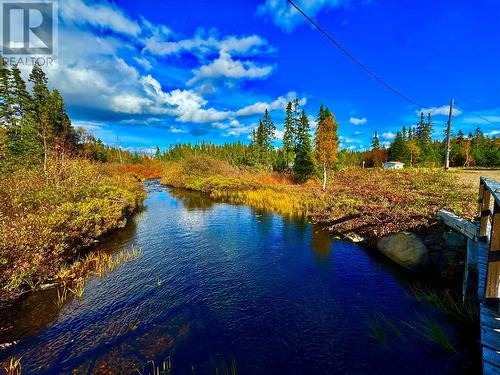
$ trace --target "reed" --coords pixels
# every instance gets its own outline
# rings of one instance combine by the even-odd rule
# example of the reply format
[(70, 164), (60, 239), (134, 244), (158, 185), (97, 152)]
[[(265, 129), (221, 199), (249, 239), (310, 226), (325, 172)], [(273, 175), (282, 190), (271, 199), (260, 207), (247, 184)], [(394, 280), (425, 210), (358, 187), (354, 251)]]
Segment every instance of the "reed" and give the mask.
[(68, 290), (66, 286), (62, 286), (62, 288), (58, 288), (57, 291), (57, 295), (56, 304), (58, 308), (61, 308), (64, 304), (67, 299), (67, 296)]
[(479, 321), (479, 308), (477, 302), (469, 298), (462, 301), (458, 295), (452, 291), (448, 290), (442, 291), (438, 291), (418, 283), (417, 283), (410, 286), (410, 290), (415, 294), (417, 301), (423, 301), (429, 303), (439, 309), (443, 313), (451, 317), (456, 320), (461, 322), (476, 325)]
[(383, 323), (380, 317), (377, 313), (374, 313), (372, 319), (367, 323), (368, 331), (368, 337), (374, 341), (381, 343), (381, 344), (385, 344), (387, 337), (387, 333), (383, 326)]
[(21, 357), (11, 357), (8, 362), (4, 365), (4, 369), (7, 375), (21, 375), (22, 371), (21, 361)]
[(419, 318), (415, 323), (411, 323), (406, 322), (406, 325), (412, 329), (421, 337), (425, 340), (436, 344), (447, 352), (451, 353), (456, 352), (456, 350), (441, 325), (436, 321), (430, 317), (418, 314)]

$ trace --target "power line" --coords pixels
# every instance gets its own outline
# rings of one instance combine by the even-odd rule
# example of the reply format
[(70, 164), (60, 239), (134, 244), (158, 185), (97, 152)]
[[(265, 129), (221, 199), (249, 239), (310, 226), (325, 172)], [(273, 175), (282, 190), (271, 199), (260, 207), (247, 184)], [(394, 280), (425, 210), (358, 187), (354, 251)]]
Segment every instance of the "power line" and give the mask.
[(300, 13), (325, 36), (338, 48), (351, 59), (360, 67), (370, 75), (376, 80), (404, 100), (410, 103), (423, 108), (429, 108), (429, 107), (418, 103), (391, 86), (383, 80), (376, 74), (363, 64), (346, 49), (332, 37), (319, 25), (306, 14), (292, 1), (288, 0), (289, 3)]
[(491, 124), (495, 124), (494, 125), (498, 124), (498, 122), (494, 122), (489, 120), (484, 117), (483, 117), (476, 112), (465, 109), (462, 105), (460, 105), (456, 107), (459, 108), (462, 112), (469, 113), (482, 120)]
[[(362, 63), (345, 48), (339, 43), (327, 32), (318, 24), (299, 8), (292, 0), (287, 1), (314, 26), (331, 42), (345, 54), (351, 59), (360, 67), (381, 84), (406, 101), (422, 108), (430, 108), (429, 106), (423, 105), (416, 102), (396, 89), (394, 88), (383, 80)], [(495, 123), (483, 117), (475, 112), (467, 110), (462, 106), (458, 106), (461, 108), (463, 112), (469, 113), (486, 122), (493, 124)]]

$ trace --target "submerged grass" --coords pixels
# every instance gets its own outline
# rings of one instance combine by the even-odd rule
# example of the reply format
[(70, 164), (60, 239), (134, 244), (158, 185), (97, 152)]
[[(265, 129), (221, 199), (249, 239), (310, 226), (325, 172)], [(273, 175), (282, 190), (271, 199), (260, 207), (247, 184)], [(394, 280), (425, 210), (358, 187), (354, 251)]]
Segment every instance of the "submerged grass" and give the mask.
[(409, 286), (418, 301), (424, 301), (436, 307), (443, 313), (460, 322), (476, 325), (479, 321), (480, 316), (478, 303), (472, 299), (468, 298), (463, 301), (457, 294), (449, 290), (442, 291), (438, 291), (418, 283)]
[(430, 317), (418, 314), (419, 317), (417, 321), (411, 323), (407, 322), (408, 327), (412, 328), (420, 337), (430, 342), (434, 343), (438, 345), (447, 352), (451, 353), (457, 351), (453, 345), (441, 325), (436, 321)]

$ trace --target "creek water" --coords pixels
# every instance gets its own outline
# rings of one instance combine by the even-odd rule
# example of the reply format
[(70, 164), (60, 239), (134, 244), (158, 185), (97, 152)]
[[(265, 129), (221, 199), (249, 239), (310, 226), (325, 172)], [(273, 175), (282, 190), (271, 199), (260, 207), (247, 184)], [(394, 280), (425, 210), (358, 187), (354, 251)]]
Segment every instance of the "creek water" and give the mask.
[[(419, 302), (407, 286), (415, 280), (385, 259), (354, 244), (335, 239), (325, 231), (302, 220), (290, 219), (271, 212), (256, 211), (249, 207), (218, 203), (200, 194), (163, 187), (156, 181), (145, 182), (148, 195), (144, 209), (125, 227), (97, 246), (112, 253), (135, 246), (143, 250), (141, 255), (103, 276), (89, 278), (82, 298), (70, 297), (63, 306), (57, 306), (56, 290), (33, 293), (0, 315), (0, 343), (17, 341), (15, 345), (0, 351), (0, 360), (15, 356), (21, 357), (23, 374), (105, 374), (152, 373), (153, 362), (160, 367), (165, 360), (170, 361), (173, 374), (213, 374), (225, 367), (236, 366), (238, 374), (456, 374), (478, 372), (470, 340), (461, 333), (461, 327), (424, 302)], [(424, 338), (423, 317), (437, 321), (457, 349), (452, 353)]]

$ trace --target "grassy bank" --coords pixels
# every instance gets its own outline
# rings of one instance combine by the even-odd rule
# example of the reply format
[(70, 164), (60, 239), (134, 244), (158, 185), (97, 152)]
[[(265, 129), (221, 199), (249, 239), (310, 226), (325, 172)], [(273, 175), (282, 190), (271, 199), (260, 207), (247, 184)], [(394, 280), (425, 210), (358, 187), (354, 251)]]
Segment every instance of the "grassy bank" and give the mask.
[(18, 170), (2, 173), (0, 180), (0, 301), (4, 302), (14, 298), (24, 290), (34, 288), (55, 277), (63, 266), (78, 257), (80, 251), (94, 243), (96, 239), (115, 229), (124, 227), (128, 217), (141, 207), (145, 194), (142, 186), (134, 176), (126, 170), (125, 166), (95, 163), (82, 160), (70, 160), (49, 166), (47, 173), (40, 169), (30, 170)]
[(243, 203), (257, 208), (273, 210), (286, 215), (296, 216), (304, 215), (317, 222), (328, 224), (334, 232), (344, 234), (353, 232), (373, 240), (387, 234), (407, 230), (423, 229), (433, 223), (435, 215), (439, 209), (446, 208), (466, 218), (473, 218), (476, 206), (474, 191), (464, 180), (457, 178), (457, 174), (427, 169), (410, 169), (399, 171), (393, 171), (378, 169), (347, 169), (336, 173), (327, 190), (323, 191), (317, 182), (312, 180), (304, 184), (297, 184), (288, 176), (275, 173), (255, 173), (235, 168), (221, 161), (205, 157), (193, 157), (177, 163), (169, 163), (164, 166), (162, 173), (163, 184), (205, 192), (214, 198), (233, 203)]

